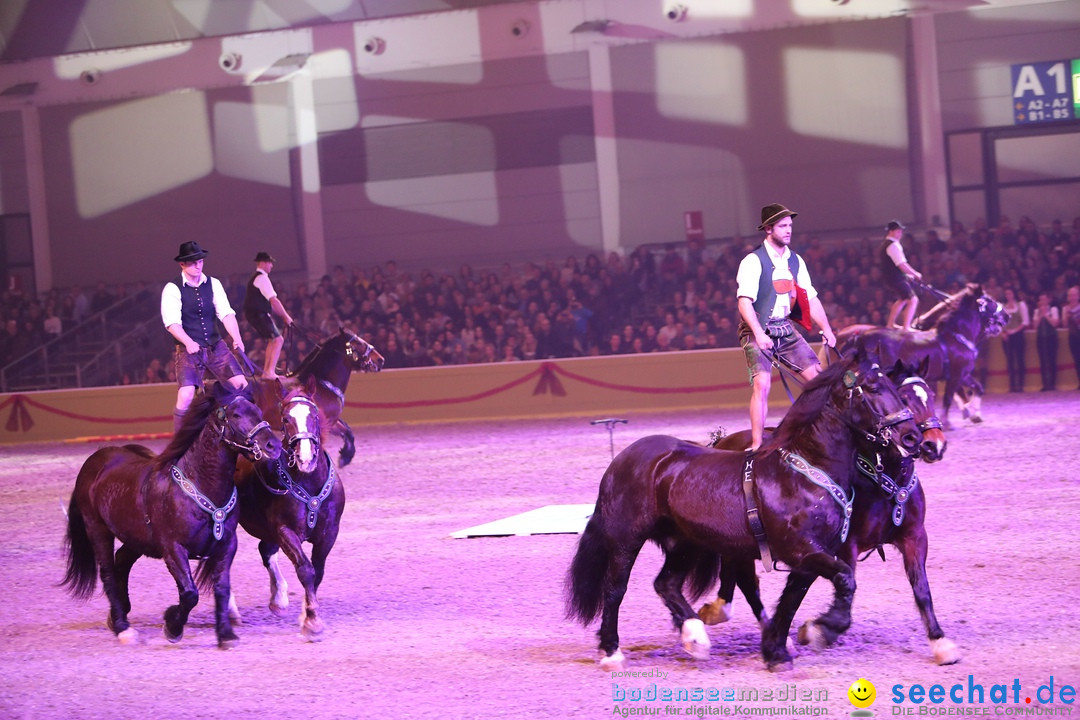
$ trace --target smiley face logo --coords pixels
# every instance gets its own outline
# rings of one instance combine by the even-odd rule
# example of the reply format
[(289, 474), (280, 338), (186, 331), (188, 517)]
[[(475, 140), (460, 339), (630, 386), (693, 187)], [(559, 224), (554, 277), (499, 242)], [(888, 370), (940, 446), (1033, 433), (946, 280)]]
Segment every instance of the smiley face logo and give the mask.
[(848, 690), (848, 697), (851, 703), (857, 708), (866, 708), (873, 704), (876, 698), (876, 690), (873, 684), (864, 678), (860, 678), (851, 685)]

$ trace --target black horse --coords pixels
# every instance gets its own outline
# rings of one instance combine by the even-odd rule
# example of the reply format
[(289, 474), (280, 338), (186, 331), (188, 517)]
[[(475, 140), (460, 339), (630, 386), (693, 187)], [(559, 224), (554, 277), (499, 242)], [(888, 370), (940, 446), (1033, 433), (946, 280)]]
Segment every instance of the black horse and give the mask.
[[(841, 545), (837, 557), (854, 569), (859, 553), (870, 553), (876, 549), (883, 559), (882, 545), (892, 544), (900, 551), (916, 604), (929, 640), (935, 662), (942, 665), (956, 663), (961, 656), (954, 643), (946, 637), (936, 618), (925, 567), (928, 545), (924, 522), (926, 507), (924, 491), (917, 476), (912, 458), (888, 458), (882, 463), (877, 459), (862, 458), (857, 470), (871, 478), (877, 487), (876, 491), (856, 493), (853, 509), (851, 530), (846, 542)], [(898, 391), (923, 433), (922, 458), (928, 462), (941, 460), (947, 444), (937, 419), (932, 394), (924, 379), (899, 364), (889, 376), (900, 383)], [(752, 560), (723, 558), (721, 565), (718, 599), (698, 611), (705, 624), (714, 624), (728, 620), (735, 587), (742, 591), (755, 617), (762, 624), (767, 621)], [(751, 440), (749, 429), (726, 436), (714, 443), (714, 448), (745, 451)], [(818, 633), (815, 627), (807, 623), (800, 629), (799, 640), (805, 644), (823, 645), (832, 641)]]
[[(326, 560), (336, 541), (345, 501), (344, 486), (328, 454), (322, 449), (323, 435), (320, 412), (310, 395), (311, 382), (308, 389), (297, 388), (287, 392), (280, 402), (279, 414), (283, 424), (284, 459), (239, 462), (235, 480), (239, 491), (240, 525), (252, 536), (259, 539), (259, 552), (270, 576), (270, 610), (277, 615), (283, 615), (288, 605), (288, 584), (278, 566), (276, 554), (281, 548), (292, 562), (304, 591), (304, 600), (300, 616), (301, 633), (310, 641), (319, 640), (325, 628), (318, 612), (317, 590), (323, 578)], [(303, 542), (309, 542), (312, 547), (311, 559), (304, 553)]]
[(312, 397), (322, 412), (325, 426), (342, 437), (343, 445), (339, 454), (340, 467), (348, 466), (355, 454), (355, 437), (350, 427), (341, 417), (345, 404), (345, 394), (352, 372), (358, 370), (365, 372), (380, 372), (384, 363), (384, 358), (371, 344), (342, 326), (338, 333), (320, 342), (288, 376), (303, 385), (313, 378), (317, 384)]
[(832, 581), (836, 594), (831, 608), (813, 622), (837, 636), (849, 627), (854, 581), (851, 566), (835, 558), (848, 533), (856, 453), (907, 456), (916, 453), (923, 437), (892, 383), (874, 363), (851, 356), (825, 370), (807, 385), (773, 435), (754, 454), (717, 450), (667, 436), (650, 436), (636, 441), (614, 458), (601, 481), (598, 498), (567, 575), (566, 614), (587, 624), (602, 612), (599, 634), (602, 668), (619, 669), (626, 662), (619, 647), (618, 612), (634, 561), (645, 542), (652, 539), (665, 554), (665, 562), (653, 585), (669, 609), (685, 649), (696, 657), (707, 657), (709, 642), (704, 626), (682, 593), (687, 581), (695, 598), (712, 586), (723, 558), (776, 559), (792, 569), (773, 618), (763, 628), (761, 651), (770, 670), (791, 668), (786, 640), (792, 619), (812, 581), (820, 575)]
[[(922, 330), (907, 332), (898, 329), (864, 325), (849, 326), (837, 333), (837, 347), (844, 351), (857, 347), (884, 366), (891, 366), (898, 360), (915, 367), (925, 360), (929, 362), (925, 379), (934, 385), (944, 380), (943, 421), (945, 427), (949, 428), (949, 413), (954, 395), (981, 395), (984, 390), (973, 374), (978, 352), (978, 345), (984, 338), (998, 335), (1008, 321), (1008, 316), (1000, 303), (984, 293), (981, 285), (972, 283), (956, 293), (947, 297), (918, 319), (916, 326)], [(973, 417), (978, 421), (982, 418), (975, 408)]]
[[(130, 608), (128, 581), (133, 563), (143, 555), (164, 560), (178, 587), (179, 603), (165, 610), (164, 634), (170, 642), (178, 642), (199, 596), (190, 568), (190, 558), (201, 558), (196, 574), (199, 587), (212, 589), (215, 600), (215, 623), (218, 645), (224, 649), (238, 642), (228, 615), (231, 564), (236, 551), (236, 493), (233, 481), (238, 456), (277, 458), (282, 447), (255, 405), (243, 394), (228, 394), (221, 385), (195, 398), (174, 438), (158, 456), (140, 445), (101, 447), (85, 461), (79, 473), (69, 507), (66, 539), (67, 571), (62, 583), (74, 598), (87, 599), (94, 594), (98, 572), (110, 607), (108, 625), (125, 645), (138, 639), (127, 618)], [(114, 555), (114, 541), (122, 543)]]

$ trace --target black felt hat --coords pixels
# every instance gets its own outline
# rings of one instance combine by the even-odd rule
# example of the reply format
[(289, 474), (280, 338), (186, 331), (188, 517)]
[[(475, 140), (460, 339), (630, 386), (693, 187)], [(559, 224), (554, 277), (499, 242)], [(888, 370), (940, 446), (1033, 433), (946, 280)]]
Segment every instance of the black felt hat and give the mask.
[(257, 253), (254, 259), (254, 262), (259, 263), (264, 262), (268, 262), (272, 263), (276, 262), (275, 258), (266, 251), (261, 251)]
[(177, 262), (193, 262), (197, 260), (205, 258), (209, 252), (200, 247), (197, 242), (193, 241), (181, 243), (179, 250), (178, 256), (173, 259)]

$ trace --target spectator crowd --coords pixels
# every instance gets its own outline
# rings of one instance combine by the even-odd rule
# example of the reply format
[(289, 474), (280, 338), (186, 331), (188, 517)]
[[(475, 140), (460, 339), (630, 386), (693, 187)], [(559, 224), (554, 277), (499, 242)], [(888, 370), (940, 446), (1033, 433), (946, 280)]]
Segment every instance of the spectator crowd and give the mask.
[[(639, 247), (625, 257), (614, 253), (528, 263), (516, 270), (508, 264), (482, 271), (464, 264), (455, 272), (405, 272), (393, 260), (376, 267), (336, 267), (316, 283), (277, 283), (279, 296), (298, 325), (322, 337), (345, 325), (373, 343), (386, 358), (387, 368), (417, 367), (728, 347), (737, 345), (736, 272), (741, 258), (761, 241), (756, 237)], [(932, 286), (948, 293), (969, 282), (980, 282), (989, 296), (1008, 301), (1020, 317), (1020, 305), (1044, 308), (1021, 319), (1020, 330), (1037, 329), (1056, 314), (1056, 327), (1069, 327), (1074, 356), (1080, 353), (1080, 306), (1070, 314), (1070, 288), (1080, 285), (1080, 216), (1067, 228), (1057, 219), (1044, 229), (1025, 216), (1015, 226), (1006, 217), (994, 228), (979, 219), (969, 228), (956, 221), (947, 233), (931, 229), (917, 237), (909, 232), (902, 241), (909, 260)], [(797, 235), (791, 247), (805, 258), (834, 330), (856, 323), (883, 325), (892, 299), (882, 281), (880, 237), (823, 240), (815, 236)], [(108, 289), (102, 282), (92, 294), (79, 287), (30, 299), (9, 291), (3, 297), (4, 330), (0, 335), (0, 367), (130, 292), (142, 292), (147, 287)], [(170, 380), (171, 361), (167, 356), (153, 359), (145, 371), (117, 382), (161, 382)], [(311, 349), (311, 341), (295, 333), (287, 339), (282, 359), (289, 370)], [(221, 278), (236, 309), (241, 308), (248, 275), (240, 274)], [(241, 321), (249, 354), (257, 365), (262, 361), (263, 344)], [(924, 296), (920, 311), (928, 310), (932, 300)], [(1015, 321), (1005, 341), (1017, 333)]]

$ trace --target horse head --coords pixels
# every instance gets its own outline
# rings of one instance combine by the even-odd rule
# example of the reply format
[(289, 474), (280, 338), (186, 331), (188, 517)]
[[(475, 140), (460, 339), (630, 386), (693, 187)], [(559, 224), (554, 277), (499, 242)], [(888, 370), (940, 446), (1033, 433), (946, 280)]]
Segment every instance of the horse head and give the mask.
[(344, 351), (347, 358), (353, 368), (366, 372), (379, 372), (383, 367), (385, 359), (371, 344), (342, 326), (340, 330), (340, 336), (344, 341)]
[(993, 337), (999, 335), (1008, 323), (1010, 314), (1004, 310), (1004, 305), (981, 291), (981, 285), (975, 301), (984, 337)]
[(836, 391), (839, 395), (840, 407), (847, 406), (841, 413), (848, 425), (855, 429), (860, 437), (859, 444), (868, 443), (880, 451), (893, 446), (901, 458), (919, 457), (923, 436), (914, 418), (914, 413), (900, 395), (896, 386), (875, 361), (857, 351), (848, 357), (848, 362), (836, 365), (841, 371)]
[(304, 387), (297, 387), (286, 392), (280, 403), (284, 449), (288, 459), (289, 466), (296, 467), (299, 472), (306, 474), (314, 471), (317, 465), (322, 442), (322, 418), (318, 407), (312, 399), (315, 389), (315, 378), (309, 377)]
[(280, 441), (274, 434), (258, 406), (253, 402), (250, 391), (230, 392), (220, 384), (216, 384), (214, 388), (216, 408), (211, 417), (211, 421), (224, 442), (244, 455), (254, 462), (264, 457), (274, 460), (279, 457), (282, 449)]
[(899, 360), (889, 372), (888, 376), (897, 386), (898, 393), (912, 413), (914, 420), (922, 433), (923, 438), (920, 448), (920, 456), (929, 463), (941, 460), (947, 446), (947, 440), (942, 428), (942, 424), (937, 415), (933, 391), (924, 378), (929, 368), (929, 358), (925, 358), (919, 368), (912, 368)]

